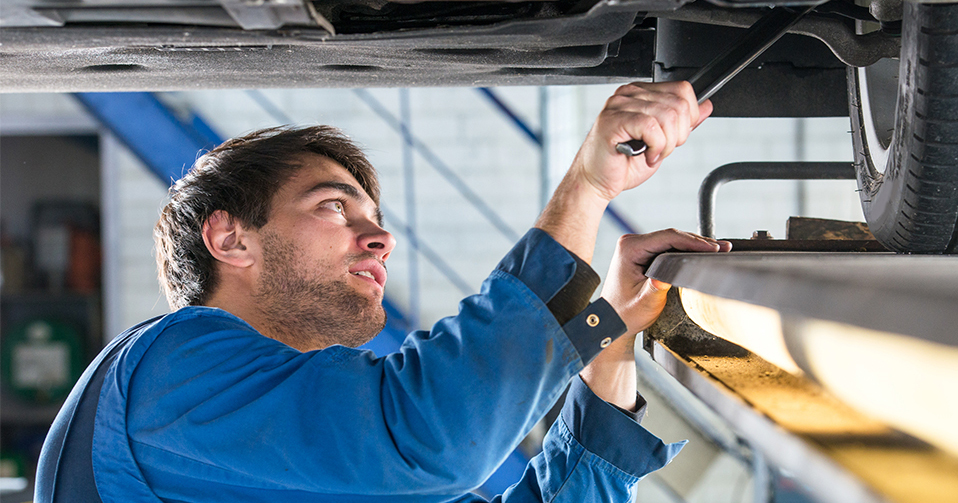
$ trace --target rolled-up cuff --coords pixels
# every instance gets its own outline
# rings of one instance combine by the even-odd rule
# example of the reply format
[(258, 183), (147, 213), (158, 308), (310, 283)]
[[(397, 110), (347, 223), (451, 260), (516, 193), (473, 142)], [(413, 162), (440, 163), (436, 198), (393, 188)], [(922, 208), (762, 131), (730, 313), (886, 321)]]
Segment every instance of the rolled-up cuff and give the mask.
[(600, 278), (590, 265), (572, 252), (567, 252), (575, 261), (575, 271), (573, 277), (548, 301), (547, 306), (560, 325), (564, 325), (582, 311), (588, 307), (591, 297), (601, 282)]
[(573, 379), (560, 416), (576, 440), (587, 450), (597, 455), (621, 470), (640, 478), (663, 467), (673, 459), (687, 442), (683, 441), (667, 444), (640, 425), (634, 418), (596, 396), (578, 376)]
[(543, 303), (547, 303), (573, 279), (577, 268), (577, 262), (567, 250), (547, 233), (539, 229), (534, 228), (529, 230), (498, 264), (497, 269), (514, 276), (526, 285)]
[(609, 303), (601, 298), (590, 304), (562, 327), (581, 358), (583, 366), (590, 362), (607, 346), (626, 332), (627, 327)]
[(601, 280), (589, 265), (556, 241), (547, 232), (534, 228), (529, 230), (507, 255), (500, 262), (497, 269), (515, 277), (528, 287), (547, 307), (562, 327), (578, 353), (583, 365), (587, 365), (604, 347), (625, 333), (627, 327), (612, 307), (603, 298), (589, 304), (589, 300)]

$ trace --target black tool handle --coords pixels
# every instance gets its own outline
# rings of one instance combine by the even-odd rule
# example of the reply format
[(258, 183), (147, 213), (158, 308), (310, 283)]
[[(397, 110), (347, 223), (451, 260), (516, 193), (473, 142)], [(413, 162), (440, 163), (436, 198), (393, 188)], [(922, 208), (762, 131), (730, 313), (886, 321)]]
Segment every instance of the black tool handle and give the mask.
[[(689, 81), (692, 85), (699, 104), (709, 98), (724, 85), (759, 56), (782, 36), (800, 19), (815, 7), (810, 6), (803, 9), (793, 9), (782, 7), (774, 8), (748, 28), (741, 38), (692, 76)], [(617, 144), (616, 151), (625, 155), (638, 156), (648, 148), (644, 141), (635, 139)]]

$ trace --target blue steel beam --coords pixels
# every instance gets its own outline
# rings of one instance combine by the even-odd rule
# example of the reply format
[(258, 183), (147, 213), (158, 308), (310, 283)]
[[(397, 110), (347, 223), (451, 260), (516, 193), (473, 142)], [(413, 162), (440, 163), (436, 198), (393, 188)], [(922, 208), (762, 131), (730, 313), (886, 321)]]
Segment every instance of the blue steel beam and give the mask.
[(501, 112), (509, 118), (517, 128), (521, 130), (523, 134), (539, 147), (543, 147), (543, 140), (541, 132), (534, 130), (522, 119), (492, 90), (488, 88), (483, 87), (476, 89), (485, 97)]
[[(411, 234), (415, 234), (417, 230), (417, 211), (414, 152), (412, 143), (411, 114), (409, 103), (409, 89), (404, 88), (399, 90), (400, 118), (402, 123), (404, 191), (405, 196), (406, 224)], [(420, 302), (420, 292), (419, 254), (410, 252), (407, 256), (409, 285), (408, 311), (415, 326), (421, 313)]]
[(642, 232), (639, 230), (621, 215), (611, 202), (610, 202), (605, 211), (605, 215), (612, 219), (625, 233), (636, 234)]
[(201, 150), (209, 149), (222, 141), (217, 137), (211, 138), (215, 133), (196, 115), (189, 124), (182, 121), (151, 93), (76, 93), (75, 96), (82, 105), (129, 148), (155, 174), (165, 183), (169, 184), (178, 179), (190, 168)]
[(272, 102), (262, 91), (256, 89), (244, 91), (246, 94), (276, 121), (282, 124), (293, 124), (294, 122), (283, 110)]

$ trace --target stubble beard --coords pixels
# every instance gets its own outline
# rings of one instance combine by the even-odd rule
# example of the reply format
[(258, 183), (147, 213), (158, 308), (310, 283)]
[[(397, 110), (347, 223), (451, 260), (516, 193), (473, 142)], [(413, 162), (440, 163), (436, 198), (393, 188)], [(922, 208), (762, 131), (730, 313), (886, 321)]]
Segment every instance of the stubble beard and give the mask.
[[(294, 347), (316, 349), (338, 344), (350, 347), (358, 347), (371, 340), (386, 326), (386, 314), (380, 302), (361, 294), (343, 280), (324, 280), (312, 271), (311, 264), (293, 243), (273, 233), (263, 233), (263, 271), (258, 288), (253, 296), (276, 338)], [(361, 256), (345, 258), (347, 263), (367, 257)], [(324, 270), (336, 270), (332, 266)]]

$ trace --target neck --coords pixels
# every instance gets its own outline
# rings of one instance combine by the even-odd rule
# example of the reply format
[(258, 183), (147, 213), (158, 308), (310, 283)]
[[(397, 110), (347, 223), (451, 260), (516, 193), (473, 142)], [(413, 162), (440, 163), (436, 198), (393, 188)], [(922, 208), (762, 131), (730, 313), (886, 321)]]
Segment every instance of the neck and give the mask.
[(302, 352), (321, 349), (327, 345), (317, 346), (316, 341), (312, 338), (293, 333), (290, 327), (281, 327), (271, 321), (269, 315), (262, 310), (260, 305), (250, 297), (227, 294), (223, 292), (238, 291), (237, 289), (219, 288), (204, 305), (208, 307), (218, 308), (228, 312), (240, 318), (250, 324), (256, 331), (265, 336), (274, 339)]

